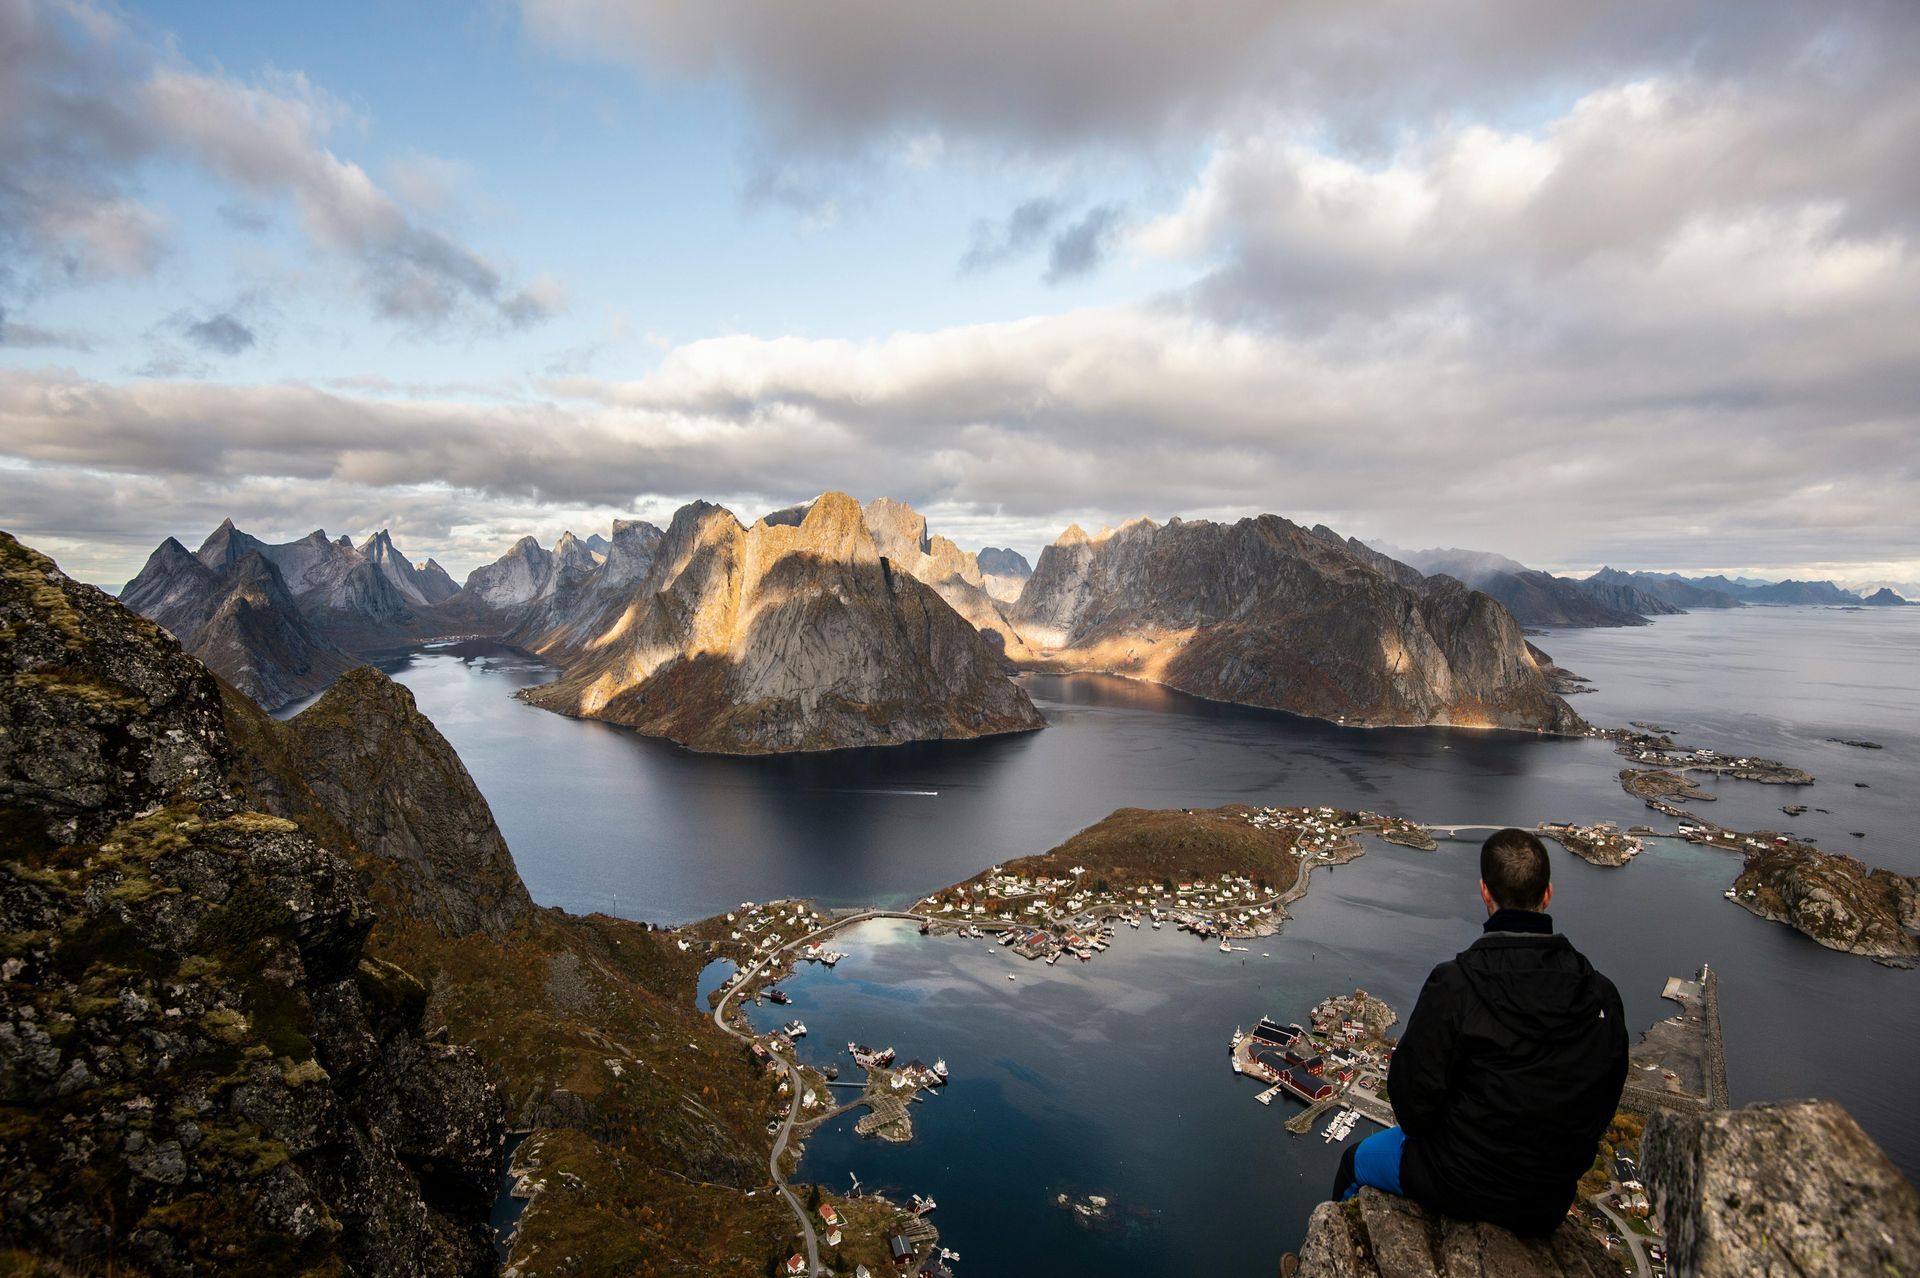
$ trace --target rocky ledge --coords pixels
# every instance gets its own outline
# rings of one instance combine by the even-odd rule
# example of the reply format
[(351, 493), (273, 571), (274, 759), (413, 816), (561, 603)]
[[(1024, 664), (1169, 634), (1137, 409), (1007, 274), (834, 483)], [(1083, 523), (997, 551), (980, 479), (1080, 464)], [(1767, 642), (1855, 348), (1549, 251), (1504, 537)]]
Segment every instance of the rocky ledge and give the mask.
[(1494, 1225), (1457, 1221), (1426, 1210), (1411, 1201), (1364, 1187), (1350, 1203), (1322, 1203), (1313, 1213), (1294, 1274), (1302, 1278), (1618, 1278), (1619, 1266), (1594, 1238), (1570, 1220), (1545, 1240), (1526, 1240)]
[(1751, 1106), (1737, 1111), (1693, 1116), (1658, 1114), (1649, 1120), (1641, 1145), (1641, 1172), (1654, 1194), (1655, 1212), (1665, 1225), (1670, 1272), (1679, 1276), (1787, 1275), (1814, 1278), (1912, 1274), (1920, 1250), (1920, 1195), (1840, 1105), (1826, 1099)]
[[(1920, 1195), (1837, 1102), (1804, 1100), (1705, 1114), (1658, 1113), (1648, 1119), (1640, 1147), (1640, 1170), (1663, 1228), (1668, 1272), (1678, 1278), (1855, 1278), (1862, 1275), (1908, 1275), (1920, 1250)], [(1283, 1260), (1281, 1278), (1615, 1278), (1621, 1269), (1593, 1237), (1571, 1219), (1545, 1240), (1523, 1240), (1495, 1226), (1447, 1219), (1402, 1199), (1365, 1187), (1350, 1203), (1322, 1203), (1312, 1214), (1300, 1255)]]

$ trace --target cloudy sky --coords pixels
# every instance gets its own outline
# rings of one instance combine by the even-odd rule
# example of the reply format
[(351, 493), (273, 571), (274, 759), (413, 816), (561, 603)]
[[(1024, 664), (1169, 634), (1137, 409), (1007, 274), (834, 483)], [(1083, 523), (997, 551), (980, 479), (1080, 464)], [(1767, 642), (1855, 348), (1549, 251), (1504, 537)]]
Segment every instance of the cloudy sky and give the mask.
[(1920, 582), (1920, 7), (1907, 0), (1622, 0), (1616, 4), (1405, 0), (975, 0), (959, 5), (870, 0), (490, 0), (468, 5), (126, 5), (0, 0), (0, 524), (86, 578), (117, 586), (168, 533), (194, 544), (225, 515), (268, 538), (391, 527), (404, 550), (463, 573), (529, 530), (543, 539), (708, 497), (748, 517), (830, 487), (912, 501), (965, 545), (1012, 544), (1031, 554), (1068, 522), (1277, 513), (1404, 545), (1484, 547), (1560, 571), (1619, 566)]

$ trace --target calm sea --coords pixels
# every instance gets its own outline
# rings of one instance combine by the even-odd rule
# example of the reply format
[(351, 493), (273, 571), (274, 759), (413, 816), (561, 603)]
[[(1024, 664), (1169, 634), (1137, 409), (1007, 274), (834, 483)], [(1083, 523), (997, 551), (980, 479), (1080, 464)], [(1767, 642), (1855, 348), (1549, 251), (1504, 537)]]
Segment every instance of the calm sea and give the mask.
[[(805, 1053), (825, 1064), (855, 1038), (950, 1062), (955, 1083), (915, 1110), (916, 1141), (900, 1148), (857, 1139), (845, 1119), (813, 1138), (802, 1175), (935, 1195), (943, 1234), (971, 1273), (1270, 1274), (1325, 1189), (1340, 1147), (1284, 1133), (1285, 1102), (1264, 1110), (1227, 1067), (1227, 1035), (1265, 1013), (1293, 1020), (1324, 994), (1363, 986), (1406, 1012), (1427, 970), (1477, 935), (1473, 845), (1445, 843), (1433, 854), (1375, 844), (1364, 859), (1319, 877), (1282, 934), (1231, 957), (1188, 937), (1142, 930), (1091, 964), (1044, 968), (971, 941), (920, 938), (908, 927), (868, 924), (835, 944), (851, 953), (835, 972), (808, 968), (788, 984), (796, 1013), (811, 1027)], [(1050, 728), (1019, 738), (757, 761), (702, 757), (604, 725), (568, 720), (514, 702), (513, 690), (552, 677), (543, 665), (495, 644), (419, 649), (387, 664), (456, 747), (491, 802), (533, 896), (545, 903), (673, 923), (777, 895), (807, 895), (832, 904), (903, 903), (1005, 858), (1046, 848), (1117, 807), (1331, 802), (1450, 823), (1601, 819), (1668, 825), (1617, 788), (1619, 760), (1605, 744), (1508, 733), (1344, 729), (1105, 678), (1029, 678)], [(1735, 828), (1789, 826), (1878, 865), (1920, 873), (1908, 812), (1920, 735), (1920, 611), (1748, 610), (1667, 618), (1648, 628), (1554, 633), (1536, 641), (1600, 688), (1573, 704), (1595, 722), (1653, 719), (1692, 743), (1777, 757), (1816, 773), (1818, 784), (1797, 791), (1728, 781), (1705, 812)], [(1603, 870), (1557, 853), (1555, 914), (1562, 927), (1620, 987), (1636, 1024), (1665, 1015), (1660, 984), (1707, 961), (1719, 969), (1731, 1084), (1738, 1102), (1814, 1094), (1839, 1097), (1911, 1177), (1920, 1174), (1920, 975), (1833, 953), (1723, 901), (1737, 858), (1664, 840), (1623, 869)], [(1108, 1196), (1114, 1221), (1088, 1230), (1052, 1202), (1058, 1193)], [(1829, 808), (1795, 820), (1778, 812), (1787, 802)], [(1826, 742), (1827, 736), (1876, 740), (1877, 752)]]

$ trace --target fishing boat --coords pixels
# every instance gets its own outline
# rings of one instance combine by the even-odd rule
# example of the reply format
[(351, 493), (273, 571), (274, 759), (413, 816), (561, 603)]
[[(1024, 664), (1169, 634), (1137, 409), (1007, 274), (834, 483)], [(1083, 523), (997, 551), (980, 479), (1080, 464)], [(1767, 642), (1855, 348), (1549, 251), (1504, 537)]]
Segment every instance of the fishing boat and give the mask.
[(947, 1081), (948, 1075), (948, 1068), (943, 1058), (937, 1059), (932, 1068), (935, 1075), (943, 1082)]

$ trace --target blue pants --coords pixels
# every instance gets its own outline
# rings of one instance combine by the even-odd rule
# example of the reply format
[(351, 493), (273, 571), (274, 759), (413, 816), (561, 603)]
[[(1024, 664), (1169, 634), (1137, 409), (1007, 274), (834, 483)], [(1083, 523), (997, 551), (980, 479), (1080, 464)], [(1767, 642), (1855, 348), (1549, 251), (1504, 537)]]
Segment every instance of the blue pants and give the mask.
[(1363, 1184), (1397, 1195), (1403, 1195), (1400, 1175), (1405, 1139), (1404, 1129), (1393, 1127), (1374, 1134), (1348, 1150), (1342, 1161), (1336, 1181), (1334, 1195), (1335, 1201), (1353, 1197)]

